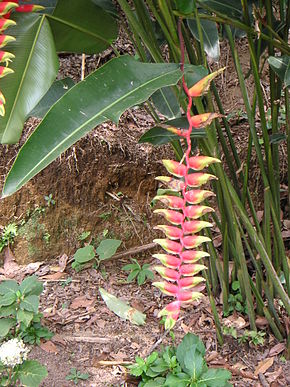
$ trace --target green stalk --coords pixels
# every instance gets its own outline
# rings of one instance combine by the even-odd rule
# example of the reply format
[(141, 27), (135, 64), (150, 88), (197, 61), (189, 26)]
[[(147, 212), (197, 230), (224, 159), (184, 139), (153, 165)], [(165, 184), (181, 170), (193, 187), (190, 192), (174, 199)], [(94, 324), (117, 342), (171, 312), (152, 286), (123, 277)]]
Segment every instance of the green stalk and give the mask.
[[(260, 31), (255, 31), (255, 29), (248, 25), (236, 19), (230, 17), (218, 11), (213, 9), (205, 4), (204, 2), (198, 1), (199, 5), (206, 10), (216, 15), (212, 16), (207, 14), (200, 14), (200, 18), (210, 20), (219, 23), (230, 25), (240, 29), (247, 33), (251, 36), (256, 37), (260, 36), (263, 40), (270, 41), (269, 36)], [(274, 47), (280, 49), (282, 53), (289, 55), (290, 53), (290, 49), (288, 45), (283, 40), (283, 43), (274, 39), (273, 42)], [(187, 18), (194, 18), (194, 15), (188, 15)]]
[(210, 285), (206, 271), (203, 271), (203, 276), (205, 277), (206, 281), (207, 294), (208, 294), (212, 311), (215, 323), (216, 329), (217, 338), (220, 345), (222, 346), (224, 342), (223, 338), (222, 327), (219, 317), (216, 307), (214, 299), (212, 293)]
[(290, 103), (289, 88), (286, 88), (285, 91), (285, 97), (286, 117), (286, 126), (287, 146), (287, 153), (288, 169), (287, 173), (288, 179), (288, 205), (290, 208)]
[(229, 304), (228, 306), (229, 286), (230, 281), (229, 276), (229, 254), (228, 233), (228, 226), (225, 222), (225, 228), (222, 233), (223, 237), (223, 249), (222, 247), (223, 255), (223, 281), (224, 285), (223, 294), (223, 307), (224, 315), (228, 313)]
[(132, 29), (133, 33), (140, 36), (143, 42), (150, 53), (155, 62), (160, 63), (158, 62), (163, 62), (163, 59), (161, 53), (150, 40), (148, 35), (147, 33), (137, 19), (126, 0), (117, 0), (122, 10), (125, 14), (128, 21), (132, 27)]
[(156, 20), (160, 26), (162, 30), (170, 48), (173, 56), (174, 62), (177, 63), (179, 62), (180, 54), (180, 50), (172, 38), (169, 32), (167, 27), (168, 27), (163, 21), (158, 12), (152, 0), (147, 0), (148, 5)]
[(256, 249), (259, 254), (262, 261), (270, 277), (276, 291), (279, 295), (288, 313), (290, 314), (290, 300), (283, 287), (267, 253), (263, 244), (255, 229), (251, 223), (246, 212), (233, 188), (232, 188), (230, 184), (228, 185), (230, 194), (235, 204), (236, 211), (237, 211), (241, 219), (243, 224), (246, 229), (251, 240)]
[(177, 27), (174, 16), (172, 12), (172, 9), (170, 1), (158, 0), (158, 3), (161, 15), (163, 16), (164, 23), (165, 23), (171, 36), (173, 41), (180, 52), (179, 47), (179, 40), (177, 32)]
[(279, 341), (283, 341), (283, 337), (280, 332), (269, 312), (267, 308), (265, 306), (263, 309), (264, 314), (267, 319), (272, 330), (275, 336)]

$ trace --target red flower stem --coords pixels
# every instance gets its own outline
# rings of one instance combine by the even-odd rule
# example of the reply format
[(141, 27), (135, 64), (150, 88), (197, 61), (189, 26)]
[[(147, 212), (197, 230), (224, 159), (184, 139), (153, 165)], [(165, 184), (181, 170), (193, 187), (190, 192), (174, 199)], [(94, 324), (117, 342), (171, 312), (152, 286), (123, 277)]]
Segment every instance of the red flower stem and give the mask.
[[(184, 233), (184, 223), (186, 219), (185, 215), (186, 201), (186, 197), (185, 195), (188, 184), (189, 160), (190, 155), (191, 151), (191, 135), (192, 129), (191, 116), (192, 98), (189, 94), (189, 90), (186, 83), (184, 73), (185, 55), (185, 51), (184, 42), (182, 34), (182, 20), (183, 19), (179, 18), (178, 23), (178, 32), (180, 44), (181, 58), (180, 67), (182, 74), (182, 82), (183, 88), (188, 98), (187, 112), (186, 113), (187, 118), (189, 127), (182, 137), (184, 137), (186, 141), (187, 145), (185, 156), (186, 165), (185, 184), (182, 190), (183, 200), (183, 211), (184, 217), (181, 226)], [(182, 264), (182, 256), (179, 252), (180, 263), (177, 269), (180, 274), (180, 268)], [(181, 240), (182, 250), (184, 250), (184, 245), (183, 240)], [(180, 282), (181, 281), (177, 280), (177, 285), (180, 290)]]

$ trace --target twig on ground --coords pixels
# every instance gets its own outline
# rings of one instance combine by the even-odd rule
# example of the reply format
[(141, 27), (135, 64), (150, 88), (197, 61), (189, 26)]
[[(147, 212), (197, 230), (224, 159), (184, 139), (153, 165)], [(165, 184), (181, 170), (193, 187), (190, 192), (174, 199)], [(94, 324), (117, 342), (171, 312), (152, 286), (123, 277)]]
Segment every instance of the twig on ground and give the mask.
[(80, 342), (97, 343), (107, 343), (115, 339), (114, 337), (112, 338), (108, 338), (92, 336), (65, 336), (61, 335), (61, 338), (68, 341)]
[(267, 381), (265, 376), (261, 373), (259, 373), (258, 376), (259, 380), (263, 387), (270, 387), (270, 385)]

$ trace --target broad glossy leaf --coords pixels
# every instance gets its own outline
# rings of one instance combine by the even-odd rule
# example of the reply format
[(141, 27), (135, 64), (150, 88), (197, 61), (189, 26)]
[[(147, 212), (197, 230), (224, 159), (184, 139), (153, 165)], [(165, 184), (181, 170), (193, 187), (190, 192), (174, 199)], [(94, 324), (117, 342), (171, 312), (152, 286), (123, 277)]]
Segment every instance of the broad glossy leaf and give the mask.
[(14, 280), (5, 280), (0, 283), (0, 293), (1, 295), (5, 295), (8, 292), (14, 293), (18, 291), (19, 290), (19, 286), (17, 282)]
[(269, 64), (273, 70), (278, 75), (280, 79), (286, 86), (287, 88), (290, 84), (290, 56), (284, 55), (285, 56), (278, 57), (270, 56), (268, 59)]
[(195, 356), (201, 356), (201, 358), (203, 358), (205, 354), (205, 349), (204, 345), (197, 335), (189, 333), (184, 336), (184, 337), (181, 343), (178, 345), (176, 355), (177, 355), (177, 359), (181, 366), (184, 371), (186, 368), (186, 363), (188, 362), (188, 358), (186, 358), (186, 353), (190, 352), (198, 354)]
[(81, 263), (85, 263), (90, 261), (95, 257), (95, 253), (94, 248), (92, 245), (88, 245), (86, 246), (78, 249), (74, 255), (74, 258), (76, 262)]
[[(220, 56), (220, 52), (219, 39), (217, 27), (216, 23), (209, 20), (201, 19), (200, 21), (202, 32), (204, 43), (204, 49), (207, 55), (215, 61), (218, 61)], [(192, 19), (188, 19), (187, 22), (190, 30), (192, 34), (195, 39), (199, 40), (199, 37), (196, 20)]]
[(20, 308), (27, 311), (36, 313), (38, 312), (39, 302), (39, 297), (35, 295), (27, 295), (20, 303)]
[(242, 17), (242, 8), (241, 1), (239, 0), (198, 0), (198, 2), (201, 6), (205, 5), (216, 11), (223, 13), (228, 16), (238, 18)]
[(3, 192), (3, 196), (7, 196), (15, 192), (62, 153), (97, 125), (110, 119), (117, 122), (124, 111), (130, 107), (141, 103), (148, 99), (157, 89), (177, 83), (181, 76), (181, 72), (177, 64), (153, 64), (141, 63), (126, 55), (112, 60), (94, 72), (67, 92), (50, 110), (21, 149), (6, 181)]
[(91, 0), (92, 2), (101, 8), (112, 14), (113, 16), (118, 17), (119, 15), (119, 14), (112, 1), (113, 0)]
[(121, 240), (111, 239), (106, 239), (102, 241), (101, 241), (97, 249), (96, 248), (96, 252), (99, 256), (100, 261), (101, 260), (105, 260), (111, 258), (115, 253), (122, 242)]
[(15, 20), (18, 24), (7, 29), (8, 33), (16, 37), (16, 41), (8, 44), (4, 50), (14, 53), (15, 57), (10, 67), (14, 70), (13, 74), (1, 79), (1, 90), (5, 96), (6, 100), (5, 108), (6, 112), (5, 116), (0, 119), (0, 139), (1, 143), (14, 143), (19, 140), (25, 120), (29, 113), (37, 104), (46, 93), (57, 75), (58, 67), (58, 59), (56, 55), (54, 43), (49, 24), (44, 15), (32, 14), (24, 15), (16, 15)]
[(20, 292), (24, 295), (34, 295), (38, 296), (42, 293), (43, 289), (43, 283), (38, 280), (37, 276), (33, 275), (28, 277), (23, 280), (19, 287)]
[(17, 371), (19, 379), (24, 386), (31, 387), (39, 386), (44, 378), (48, 375), (48, 373), (46, 367), (42, 365), (37, 361), (33, 360), (27, 360), (19, 366)]
[(195, 12), (194, 11), (194, 6), (195, 8), (194, 1), (195, 0), (175, 0), (176, 6), (178, 11), (184, 15)]
[(74, 86), (74, 81), (70, 78), (66, 78), (64, 79), (58, 80), (54, 82), (48, 91), (45, 95), (37, 105), (28, 115), (32, 117), (43, 118), (44, 116), (56, 101), (60, 99), (70, 88)]
[(171, 119), (177, 117), (179, 117), (181, 114), (180, 110), (180, 106), (177, 98), (173, 91), (170, 87), (166, 87), (159, 90), (154, 93), (151, 98), (155, 106), (159, 112), (167, 118)]
[(94, 54), (103, 51), (116, 39), (118, 32), (117, 20), (103, 9), (97, 6), (90, 0), (58, 0), (57, 5), (52, 15), (49, 16), (51, 26), (55, 39), (57, 51), (64, 52), (72, 52)]
[(117, 315), (122, 318), (128, 320), (132, 323), (138, 325), (144, 325), (145, 323), (146, 315), (142, 313), (136, 309), (132, 307), (126, 302), (105, 291), (104, 289), (100, 288), (99, 289), (100, 293), (108, 308)]
[[(184, 117), (174, 119), (172, 120), (166, 121), (162, 124), (163, 126), (158, 125), (150, 129), (142, 135), (140, 139), (139, 138), (139, 143), (150, 143), (154, 145), (161, 145), (166, 144), (179, 139), (179, 136), (165, 129), (164, 125), (186, 129), (188, 128), (188, 120)], [(204, 129), (194, 129), (191, 135), (191, 139), (198, 138), (202, 138), (206, 136), (206, 133)]]

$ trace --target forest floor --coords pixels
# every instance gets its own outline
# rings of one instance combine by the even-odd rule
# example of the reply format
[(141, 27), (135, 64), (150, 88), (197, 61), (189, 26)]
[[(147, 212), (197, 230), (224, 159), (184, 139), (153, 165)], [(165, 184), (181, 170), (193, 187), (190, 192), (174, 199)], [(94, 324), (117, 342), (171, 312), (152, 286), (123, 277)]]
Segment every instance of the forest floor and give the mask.
[[(152, 254), (157, 251), (156, 247), (148, 246), (157, 235), (153, 228), (159, 221), (152, 213), (151, 203), (157, 188), (155, 177), (162, 173), (161, 159), (173, 157), (172, 150), (166, 146), (157, 149), (148, 144), (138, 144), (138, 139), (154, 122), (142, 109), (132, 109), (123, 115), (118, 127), (110, 122), (103, 124), (77, 143), (18, 192), (0, 202), (0, 227), (13, 223), (19, 224), (19, 232), (10, 250), (2, 253), (3, 268), (0, 279), (13, 278), (20, 280), (27, 274), (36, 274), (44, 284), (40, 307), (44, 316), (43, 322), (54, 334), (52, 339), (32, 349), (30, 356), (48, 367), (48, 376), (41, 385), (48, 387), (72, 386), (72, 382), (65, 379), (72, 367), (90, 375), (86, 381), (79, 382), (79, 386), (132, 386), (137, 385), (128, 375), (125, 364), (134, 362), (135, 356), (146, 357), (152, 351), (172, 343), (172, 338), (165, 333), (157, 314), (167, 301), (148, 281), (142, 286), (126, 282), (127, 274), (121, 268), (134, 257), (141, 263), (154, 264)], [(290, 384), (289, 366), (282, 356), (286, 343), (278, 343), (261, 318), (257, 325), (266, 332), (264, 344), (259, 346), (248, 343), (241, 344), (231, 336), (226, 336), (223, 348), (218, 345), (213, 317), (207, 296), (184, 312), (174, 331), (177, 344), (187, 332), (198, 334), (206, 346), (208, 366), (229, 368), (233, 376), (231, 383), (235, 386), (285, 386)], [(242, 158), (246, 157), (248, 129), (238, 85), (229, 55), (228, 47), (224, 44), (220, 66), (227, 64), (227, 69), (219, 83), (219, 88), (227, 113), (232, 113), (231, 130)], [(89, 230), (91, 235), (85, 240), (96, 245), (104, 238), (117, 238), (123, 242), (117, 253), (124, 252), (123, 257), (103, 262), (99, 269), (89, 267), (78, 273), (70, 267), (73, 255), (83, 242), (79, 240), (80, 235)], [(146, 314), (146, 325), (138, 326), (121, 319), (107, 308), (99, 293), (100, 287), (128, 302), (133, 307)], [(35, 127), (37, 120), (29, 119), (20, 144), (11, 147), (1, 146), (0, 188), (20, 146)], [(217, 308), (224, 325), (236, 328), (240, 335), (249, 327), (247, 316), (237, 312), (223, 319), (221, 301), (216, 298)], [(81, 61), (80, 56), (64, 56), (61, 60), (61, 77), (69, 75), (79, 81)], [(253, 160), (250, 178), (257, 206), (261, 197), (260, 178)], [(113, 55), (109, 49), (103, 56), (88, 57), (86, 63), (88, 72), (105, 62)], [(221, 246), (221, 237), (216, 231), (214, 241), (218, 252)], [(56, 204), (48, 206), (43, 196), (51, 194)], [(248, 57), (241, 55), (244, 62), (244, 71), (248, 70)], [(288, 167), (282, 164), (282, 182)], [(249, 78), (248, 82), (249, 94), (254, 87)], [(135, 248), (140, 248), (141, 252), (134, 253)], [(242, 55), (244, 47), (241, 43), (240, 48)], [(133, 253), (125, 255), (132, 248)]]

